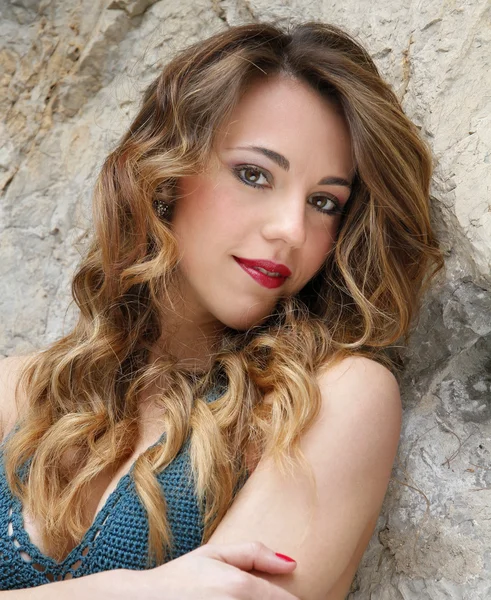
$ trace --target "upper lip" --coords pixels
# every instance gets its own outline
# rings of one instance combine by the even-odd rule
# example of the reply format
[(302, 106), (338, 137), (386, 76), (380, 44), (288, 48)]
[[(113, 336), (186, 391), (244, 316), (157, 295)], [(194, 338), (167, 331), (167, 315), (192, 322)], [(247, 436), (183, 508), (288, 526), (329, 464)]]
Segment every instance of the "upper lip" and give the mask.
[(249, 259), (238, 257), (233, 257), (247, 266), (254, 268), (256, 267), (260, 267), (268, 271), (280, 274), (281, 276), (288, 277), (292, 274), (291, 270), (284, 264), (276, 263), (272, 261), (265, 259)]

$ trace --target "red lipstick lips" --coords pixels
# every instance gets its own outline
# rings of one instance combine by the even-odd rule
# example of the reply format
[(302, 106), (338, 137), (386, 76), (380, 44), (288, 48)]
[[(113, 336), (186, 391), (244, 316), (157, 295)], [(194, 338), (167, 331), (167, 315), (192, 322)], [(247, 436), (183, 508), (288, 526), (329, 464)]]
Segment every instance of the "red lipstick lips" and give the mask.
[(235, 257), (234, 258), (243, 269), (254, 279), (263, 286), (269, 288), (276, 288), (282, 285), (291, 274), (291, 270), (283, 264), (279, 264), (265, 259), (247, 259)]
[(291, 275), (291, 271), (289, 268), (282, 264), (275, 263), (271, 261), (263, 259), (247, 259), (235, 257), (239, 262), (249, 267), (254, 268), (259, 267), (271, 273), (277, 273), (283, 277), (287, 277)]

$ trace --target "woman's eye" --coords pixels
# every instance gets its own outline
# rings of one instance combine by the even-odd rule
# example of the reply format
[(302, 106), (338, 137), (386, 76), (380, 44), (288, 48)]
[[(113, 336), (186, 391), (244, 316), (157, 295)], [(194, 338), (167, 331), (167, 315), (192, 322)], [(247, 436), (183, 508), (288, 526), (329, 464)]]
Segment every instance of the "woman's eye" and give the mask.
[(340, 214), (342, 211), (339, 205), (338, 200), (330, 196), (323, 195), (317, 194), (309, 197), (309, 201), (311, 201), (312, 206), (321, 212), (329, 214)]
[(245, 165), (247, 166), (239, 166), (234, 169), (234, 174), (244, 183), (251, 186), (260, 188), (264, 188), (266, 183), (268, 185), (268, 179), (263, 171), (256, 167)]
[[(242, 182), (247, 185), (264, 190), (268, 187), (269, 179), (263, 170), (257, 167), (250, 165), (239, 165), (233, 169), (234, 175)], [(337, 198), (323, 194), (314, 194), (308, 198), (309, 203), (317, 210), (325, 214), (340, 214), (343, 212), (340, 206)]]

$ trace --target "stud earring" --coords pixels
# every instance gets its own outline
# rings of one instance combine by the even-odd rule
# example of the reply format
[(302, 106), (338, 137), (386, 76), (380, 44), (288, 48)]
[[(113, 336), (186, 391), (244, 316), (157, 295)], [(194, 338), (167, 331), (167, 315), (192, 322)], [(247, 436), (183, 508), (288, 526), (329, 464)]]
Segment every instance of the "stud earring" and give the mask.
[(170, 205), (164, 201), (160, 199), (158, 199), (153, 201), (153, 206), (159, 218), (164, 220), (168, 218), (170, 213)]

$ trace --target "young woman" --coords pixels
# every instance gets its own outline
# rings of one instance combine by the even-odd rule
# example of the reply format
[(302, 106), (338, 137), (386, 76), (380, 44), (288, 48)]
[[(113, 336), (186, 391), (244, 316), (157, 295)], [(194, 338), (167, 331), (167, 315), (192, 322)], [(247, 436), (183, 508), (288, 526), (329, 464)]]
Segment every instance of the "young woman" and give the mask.
[(233, 27), (191, 47), (172, 60), (145, 93), (141, 110), (115, 150), (106, 159), (95, 191), (93, 241), (73, 280), (73, 294), (81, 313), (73, 332), (33, 356), (4, 359), (1, 365), (3, 442), (0, 476), (0, 588), (7, 591), (5, 598), (132, 598), (174, 600), (270, 598), (274, 600), (344, 598), (374, 528), (390, 476), (399, 436), (401, 411), (398, 388), (386, 349), (407, 335), (424, 288), (442, 261), (429, 221), (430, 155), (366, 52), (343, 31), (321, 23), (306, 23), (285, 31), (265, 23)]

